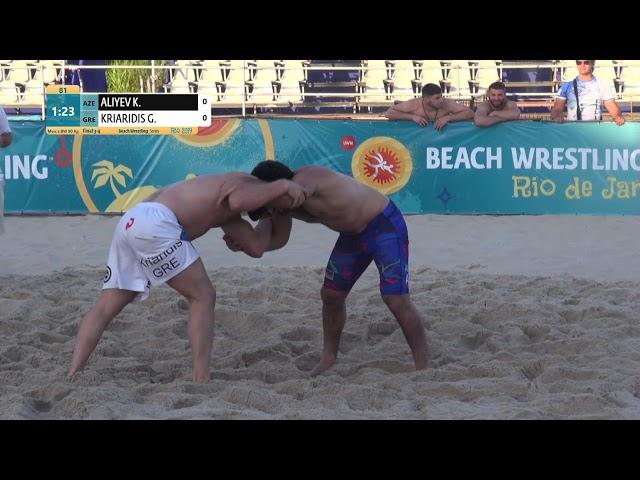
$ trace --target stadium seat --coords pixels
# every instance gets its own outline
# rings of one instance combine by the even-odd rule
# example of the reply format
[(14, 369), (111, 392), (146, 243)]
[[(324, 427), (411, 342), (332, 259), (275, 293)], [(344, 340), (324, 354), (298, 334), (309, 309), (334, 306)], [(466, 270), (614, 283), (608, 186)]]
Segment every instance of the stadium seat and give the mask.
[(8, 74), (5, 75), (5, 79), (13, 82), (19, 84), (26, 84), (31, 78), (31, 65), (25, 61), (15, 60), (9, 64)]
[(391, 84), (391, 91), (393, 100), (405, 100), (415, 98), (417, 89), (415, 64), (413, 60), (390, 60), (391, 70), (391, 75), (389, 83)]
[(182, 76), (176, 76), (170, 84), (163, 85), (165, 92), (173, 93), (176, 94), (193, 93), (195, 87)]
[(468, 60), (446, 60), (442, 61), (444, 74), (444, 94), (449, 97), (457, 99), (469, 99), (471, 96), (471, 72)]
[(472, 89), (472, 93), (482, 96), (486, 93), (488, 86), (497, 81), (501, 81), (502, 80), (500, 71), (498, 65), (498, 61), (494, 60), (479, 60), (475, 61), (469, 61), (472, 75), (471, 83)]
[(36, 80), (45, 84), (55, 83), (61, 80), (61, 75), (60, 70), (64, 64), (58, 61), (52, 60), (44, 60), (40, 62), (38, 67), (35, 71), (33, 78), (33, 80)]
[(373, 85), (388, 79), (390, 78), (389, 71), (389, 62), (386, 60), (365, 60), (361, 62), (360, 71), (359, 82), (364, 83), (369, 83)]
[(189, 60), (175, 60), (175, 65), (179, 68), (173, 68), (171, 71), (171, 83), (173, 83), (178, 79), (179, 81), (184, 80), (188, 82), (197, 82), (199, 74), (200, 62)]
[(417, 87), (420, 91), (425, 84), (431, 83), (443, 87), (443, 71), (441, 62), (438, 60), (415, 60), (417, 81), (418, 81)]
[(388, 100), (387, 94), (389, 90), (388, 84), (390, 69), (388, 60), (364, 60), (360, 62), (359, 73), (359, 79), (357, 84), (358, 102), (361, 104), (368, 104), (383, 103)]
[(3, 107), (7, 107), (16, 106), (19, 102), (20, 88), (12, 81), (5, 80), (0, 82), (0, 103)]
[(248, 62), (249, 76), (248, 81), (274, 81), (278, 80), (276, 65), (280, 64), (282, 60), (253, 60)]
[(307, 79), (307, 71), (306, 67), (310, 64), (308, 60), (285, 60), (277, 64), (278, 69), (276, 87), (276, 99), (296, 104), (303, 103), (306, 83)]
[(594, 75), (601, 81), (607, 85), (615, 91), (616, 91), (616, 76), (617, 78), (614, 62), (613, 60), (596, 60)]
[(25, 84), (25, 89), (23, 93), (19, 96), (19, 102), (21, 105), (33, 107), (40, 107), (44, 102), (44, 96), (43, 83), (38, 80), (31, 80)]
[(204, 60), (201, 65), (201, 73), (197, 82), (208, 85), (215, 85), (216, 82), (223, 82), (223, 77), (221, 67), (222, 60)]
[(245, 60), (230, 60), (221, 63), (222, 69), (224, 73), (224, 80), (218, 84), (219, 88), (220, 104), (240, 104), (246, 101), (246, 89), (247, 91), (246, 81), (248, 78), (247, 65)]
[(640, 60), (629, 60), (625, 61), (618, 61), (618, 63), (621, 67), (620, 72), (620, 79), (621, 91), (623, 98), (628, 98), (633, 97), (634, 103), (636, 102), (640, 103)]

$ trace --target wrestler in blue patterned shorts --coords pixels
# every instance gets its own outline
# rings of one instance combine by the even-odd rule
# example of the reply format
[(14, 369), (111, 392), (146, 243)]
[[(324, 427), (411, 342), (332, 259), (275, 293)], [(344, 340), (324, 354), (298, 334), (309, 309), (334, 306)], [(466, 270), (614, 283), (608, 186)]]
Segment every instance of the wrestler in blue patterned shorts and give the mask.
[(408, 234), (406, 225), (402, 213), (390, 199), (388, 204), (384, 211), (374, 218), (364, 230), (358, 234), (341, 233), (334, 247), (326, 269), (324, 286), (331, 289), (348, 292), (374, 259), (380, 275), (380, 290), (382, 295), (399, 295), (408, 294)]

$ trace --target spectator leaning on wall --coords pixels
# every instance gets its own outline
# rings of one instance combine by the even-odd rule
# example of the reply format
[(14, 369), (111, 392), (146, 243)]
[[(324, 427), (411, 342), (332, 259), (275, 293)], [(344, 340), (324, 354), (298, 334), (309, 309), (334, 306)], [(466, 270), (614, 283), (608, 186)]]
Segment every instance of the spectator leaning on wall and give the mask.
[(431, 121), (436, 130), (442, 129), (450, 122), (469, 120), (473, 119), (474, 115), (473, 111), (468, 107), (453, 100), (444, 98), (442, 92), (441, 87), (435, 84), (425, 84), (422, 89), (422, 97), (409, 100), (398, 103), (387, 110), (384, 115), (391, 120), (412, 120), (420, 126), (425, 128)]
[(515, 102), (506, 98), (506, 87), (504, 83), (498, 81), (491, 84), (487, 90), (487, 100), (479, 104), (476, 110), (474, 118), (474, 125), (481, 127), (487, 127), (502, 122), (520, 119), (520, 110)]

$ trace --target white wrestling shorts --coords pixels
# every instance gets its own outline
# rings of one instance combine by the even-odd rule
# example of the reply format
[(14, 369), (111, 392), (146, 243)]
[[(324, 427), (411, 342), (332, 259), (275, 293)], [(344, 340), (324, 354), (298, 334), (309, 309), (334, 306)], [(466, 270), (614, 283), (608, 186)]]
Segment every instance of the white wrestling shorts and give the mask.
[(153, 202), (144, 202), (137, 205), (123, 215), (114, 232), (107, 263), (107, 271), (105, 275), (103, 289), (115, 288), (140, 292), (134, 301), (142, 301), (149, 296), (150, 288), (166, 282), (181, 272), (198, 259), (199, 255), (183, 230), (174, 213), (167, 207), (162, 204)]

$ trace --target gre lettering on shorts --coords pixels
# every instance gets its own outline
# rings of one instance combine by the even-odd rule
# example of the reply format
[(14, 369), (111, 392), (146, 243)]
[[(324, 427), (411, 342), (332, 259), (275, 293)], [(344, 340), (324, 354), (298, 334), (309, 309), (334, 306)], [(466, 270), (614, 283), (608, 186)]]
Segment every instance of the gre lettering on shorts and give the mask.
[(183, 246), (183, 241), (177, 241), (176, 243), (160, 254), (152, 257), (144, 258), (140, 260), (141, 265), (146, 267), (150, 267), (153, 265), (157, 264), (166, 259), (173, 253)]
[(166, 273), (176, 269), (181, 265), (179, 261), (175, 258), (173, 258), (167, 262), (162, 264), (158, 267), (157, 267), (152, 270), (153, 274), (156, 278), (162, 278)]

